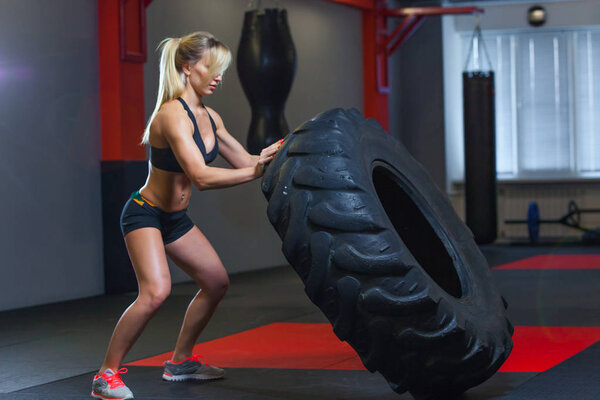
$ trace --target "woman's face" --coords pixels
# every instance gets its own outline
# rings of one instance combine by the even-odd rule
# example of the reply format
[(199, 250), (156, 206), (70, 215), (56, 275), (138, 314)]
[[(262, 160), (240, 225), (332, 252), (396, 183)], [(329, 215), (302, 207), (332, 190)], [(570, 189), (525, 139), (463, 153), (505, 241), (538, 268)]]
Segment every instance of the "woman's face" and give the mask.
[(207, 96), (213, 93), (217, 86), (222, 81), (222, 75), (220, 74), (214, 76), (209, 74), (209, 64), (208, 66), (209, 55), (207, 54), (197, 62), (189, 68), (188, 82), (199, 96)]

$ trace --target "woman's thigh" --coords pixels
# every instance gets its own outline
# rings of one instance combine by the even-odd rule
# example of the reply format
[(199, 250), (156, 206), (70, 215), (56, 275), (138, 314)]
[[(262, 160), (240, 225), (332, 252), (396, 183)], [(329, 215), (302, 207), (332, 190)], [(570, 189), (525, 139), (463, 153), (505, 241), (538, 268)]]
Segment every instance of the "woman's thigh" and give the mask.
[(164, 244), (159, 230), (151, 227), (146, 227), (131, 231), (125, 235), (125, 240), (130, 259), (134, 268), (140, 291), (140, 295), (150, 295), (153, 297), (165, 297), (169, 295), (171, 284), (171, 279), (165, 252)]
[(169, 257), (203, 289), (207, 290), (214, 289), (218, 289), (229, 284), (227, 273), (217, 253), (209, 241), (195, 225), (193, 228), (180, 238), (173, 242), (166, 245), (165, 248)]

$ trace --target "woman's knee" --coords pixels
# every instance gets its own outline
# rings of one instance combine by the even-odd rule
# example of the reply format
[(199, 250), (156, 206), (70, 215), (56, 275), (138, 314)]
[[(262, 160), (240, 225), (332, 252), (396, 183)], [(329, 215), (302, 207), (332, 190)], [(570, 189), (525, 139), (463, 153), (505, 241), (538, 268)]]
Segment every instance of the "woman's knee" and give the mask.
[(226, 293), (229, 288), (230, 282), (228, 277), (226, 273), (224, 273), (217, 276), (210, 280), (204, 289), (214, 301), (220, 301), (224, 297)]
[(170, 294), (171, 288), (170, 284), (164, 284), (160, 285), (156, 285), (151, 287), (143, 288), (140, 292), (138, 299), (141, 303), (145, 305), (151, 312), (157, 310), (162, 304)]
[(229, 289), (230, 283), (229, 279), (226, 273), (219, 281), (218, 284), (218, 289), (220, 294), (221, 292), (221, 297), (223, 297)]

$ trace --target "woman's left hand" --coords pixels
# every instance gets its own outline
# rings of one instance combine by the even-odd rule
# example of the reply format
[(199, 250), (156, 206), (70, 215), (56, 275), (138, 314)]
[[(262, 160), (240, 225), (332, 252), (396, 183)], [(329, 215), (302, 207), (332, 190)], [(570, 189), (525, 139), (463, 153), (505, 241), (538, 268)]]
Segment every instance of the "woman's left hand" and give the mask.
[(272, 160), (280, 147), (284, 139), (282, 139), (267, 147), (262, 150), (259, 156), (258, 163), (263, 164), (268, 162)]

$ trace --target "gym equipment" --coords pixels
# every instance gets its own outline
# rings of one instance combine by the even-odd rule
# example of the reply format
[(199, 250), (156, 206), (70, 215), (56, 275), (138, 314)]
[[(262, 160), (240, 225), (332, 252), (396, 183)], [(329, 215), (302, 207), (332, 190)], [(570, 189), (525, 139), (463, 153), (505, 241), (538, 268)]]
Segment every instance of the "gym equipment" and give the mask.
[(581, 214), (586, 213), (600, 213), (600, 209), (580, 209), (575, 201), (571, 200), (568, 204), (567, 214), (557, 219), (553, 219), (541, 220), (538, 203), (534, 201), (528, 205), (527, 220), (505, 220), (505, 224), (527, 224), (528, 228), (529, 239), (532, 244), (538, 242), (539, 236), (540, 224), (561, 224), (584, 232), (583, 240), (587, 243), (597, 242), (600, 234), (600, 229), (591, 229), (581, 226)]
[[(464, 122), (465, 191), (466, 213), (466, 223), (473, 233), (477, 244), (485, 244), (493, 242), (497, 236), (497, 196), (496, 173), (495, 140), (495, 118), (494, 75), (481, 32), (478, 17), (473, 35), (463, 74)], [(479, 64), (478, 57), (474, 57), (476, 71), (467, 71), (471, 54), (479, 54), (480, 46), (486, 55), (490, 71), (482, 71)]]
[(287, 10), (278, 8), (272, 8), (260, 13), (257, 8), (246, 12), (237, 55), (237, 69), (241, 84), (252, 109), (252, 118), (248, 132), (247, 143), (248, 151), (252, 154), (258, 154), (264, 148), (280, 139), (290, 131), (284, 115), (285, 103), (290, 92), (296, 69), (296, 52), (287, 20)]
[(379, 371), (397, 393), (408, 391), (418, 399), (448, 398), (483, 382), (495, 373), (511, 352), (513, 328), (506, 316), (506, 305), (492, 281), (489, 267), (468, 229), (454, 211), (446, 195), (436, 187), (423, 167), (410, 154), (402, 144), (390, 135), (373, 119), (366, 119), (355, 109), (333, 109), (318, 115), (287, 135), (278, 153), (266, 168), (261, 188), (268, 201), (268, 218), (282, 239), (282, 251), (304, 283), (307, 295), (322, 311), (333, 326), (335, 334), (354, 348), (368, 371)]

